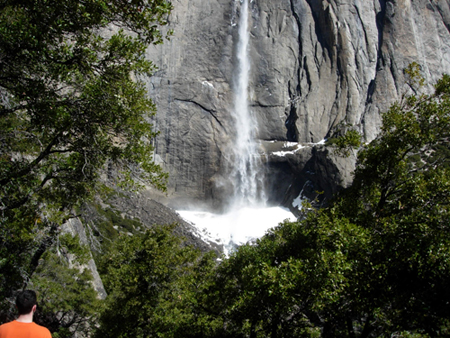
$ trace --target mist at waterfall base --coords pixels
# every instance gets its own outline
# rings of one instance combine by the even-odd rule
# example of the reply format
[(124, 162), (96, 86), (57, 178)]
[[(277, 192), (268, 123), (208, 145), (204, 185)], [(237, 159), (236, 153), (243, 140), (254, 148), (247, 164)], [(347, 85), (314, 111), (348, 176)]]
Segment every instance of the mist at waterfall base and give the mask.
[(227, 254), (233, 247), (244, 244), (255, 239), (263, 236), (267, 230), (276, 226), (285, 219), (295, 221), (296, 219), (291, 212), (280, 207), (263, 207), (259, 208), (255, 207), (245, 206), (241, 208), (234, 209), (225, 214), (217, 214), (201, 211), (177, 211), (182, 218), (193, 223), (198, 231), (198, 235), (205, 240), (214, 242), (224, 246), (224, 253)]

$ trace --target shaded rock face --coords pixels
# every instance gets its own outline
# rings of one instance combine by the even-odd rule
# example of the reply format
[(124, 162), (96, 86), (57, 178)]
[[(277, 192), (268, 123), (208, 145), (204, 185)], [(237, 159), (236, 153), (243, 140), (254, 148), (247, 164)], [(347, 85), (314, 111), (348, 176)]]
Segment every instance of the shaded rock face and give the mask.
[[(122, 218), (139, 220), (140, 227), (136, 230), (134, 235), (136, 236), (155, 225), (163, 225), (176, 224), (174, 230), (174, 234), (182, 237), (184, 245), (191, 245), (204, 252), (212, 250), (220, 255), (223, 251), (223, 247), (213, 242), (202, 240), (200, 234), (193, 225), (185, 221), (173, 210), (147, 197), (145, 193), (139, 194), (126, 193), (117, 191), (107, 202), (96, 200), (102, 205), (103, 209), (113, 208)], [(63, 234), (70, 233), (72, 236), (79, 235), (80, 244), (90, 247), (91, 251), (91, 257), (87, 263), (83, 265), (79, 264), (73, 254), (68, 253), (64, 256), (68, 261), (70, 267), (74, 267), (82, 271), (87, 268), (92, 274), (92, 285), (97, 294), (99, 299), (105, 299), (107, 294), (92, 254), (94, 252), (103, 255), (101, 244), (93, 233), (100, 232), (96, 227), (95, 223), (101, 220), (102, 216), (96, 209), (93, 204), (85, 204), (82, 209), (82, 218), (72, 218), (62, 225), (61, 232)], [(112, 240), (105, 234), (101, 234), (108, 241)], [(133, 237), (133, 234), (129, 233), (127, 234)]]
[(356, 160), (356, 151), (351, 152), (345, 157), (338, 154), (333, 150), (321, 145), (301, 145), (297, 143), (287, 142), (272, 142), (263, 142), (266, 152), (270, 154), (267, 159), (270, 172), (267, 189), (273, 203), (278, 203), (289, 209), (297, 216), (300, 207), (292, 202), (299, 199), (306, 199), (310, 201), (314, 201), (313, 205), (319, 207), (327, 204), (340, 189), (348, 187), (352, 183)]
[[(84, 266), (80, 266), (76, 261), (72, 261), (73, 257), (69, 257), (69, 262), (71, 267), (77, 267), (82, 271), (87, 268), (92, 274), (92, 283), (93, 287), (97, 294), (100, 299), (106, 299), (107, 294), (102, 281), (98, 272), (96, 264), (93, 258), (89, 259), (88, 263)], [(73, 236), (78, 235), (80, 240), (80, 244), (89, 246), (90, 242), (86, 234), (85, 228), (79, 218), (73, 218), (62, 225), (62, 233), (69, 233)]]
[[(185, 244), (193, 246), (204, 252), (213, 250), (219, 254), (223, 252), (223, 247), (209, 241), (202, 240), (200, 235), (194, 226), (181, 218), (177, 212), (150, 198), (146, 192), (138, 193), (126, 193), (122, 192), (121, 194), (116, 194), (109, 199), (105, 205), (109, 206), (120, 212), (123, 218), (136, 219), (142, 224), (142, 229), (137, 229), (141, 232), (156, 225), (165, 225), (176, 224), (174, 234), (182, 237)], [(84, 216), (86, 223), (90, 223), (86, 216)]]
[[(380, 114), (407, 90), (403, 69), (413, 62), (419, 63), (426, 82), (432, 84), (444, 73), (450, 73), (450, 0), (276, 0), (253, 0), (250, 4), (251, 75), (249, 91), (249, 102), (256, 117), (255, 126), (260, 140), (269, 140), (316, 143), (330, 136), (342, 125), (351, 125), (362, 133), (368, 142), (375, 137), (381, 124)], [(177, 206), (188, 202), (203, 202), (212, 206), (228, 194), (225, 182), (232, 159), (229, 155), (235, 129), (231, 115), (236, 63), (237, 24), (239, 16), (239, 0), (173, 0), (174, 9), (169, 25), (175, 35), (163, 45), (149, 48), (148, 57), (160, 68), (148, 81), (149, 94), (156, 104), (158, 111), (153, 124), (160, 134), (155, 141), (155, 157), (169, 174), (169, 204)], [(269, 177), (290, 177), (289, 185), (298, 185), (305, 181), (293, 167), (290, 163), (268, 162)], [(303, 163), (323, 157), (321, 148), (302, 155), (296, 160)], [(274, 192), (273, 198), (280, 202), (292, 194), (292, 189), (285, 188)], [(328, 176), (315, 180), (324, 184), (338, 176), (329, 169), (315, 173)], [(348, 163), (340, 165), (344, 169), (353, 165)]]

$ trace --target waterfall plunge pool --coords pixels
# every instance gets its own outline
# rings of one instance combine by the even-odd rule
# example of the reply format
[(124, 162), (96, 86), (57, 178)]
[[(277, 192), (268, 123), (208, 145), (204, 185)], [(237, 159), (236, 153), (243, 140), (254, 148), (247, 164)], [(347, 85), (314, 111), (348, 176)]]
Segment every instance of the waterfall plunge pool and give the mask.
[(296, 217), (288, 210), (280, 207), (241, 207), (243, 208), (233, 210), (225, 214), (218, 214), (202, 211), (177, 210), (180, 216), (194, 226), (198, 231), (197, 235), (204, 240), (214, 242), (219, 245), (223, 245), (225, 255), (229, 254), (232, 248), (261, 237), (271, 228), (275, 227), (284, 220), (295, 221)]

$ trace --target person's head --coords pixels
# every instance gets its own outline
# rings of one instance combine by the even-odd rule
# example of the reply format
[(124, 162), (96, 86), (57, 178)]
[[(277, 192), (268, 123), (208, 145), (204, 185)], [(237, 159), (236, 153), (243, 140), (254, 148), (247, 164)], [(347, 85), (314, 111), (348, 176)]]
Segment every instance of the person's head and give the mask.
[(37, 299), (36, 294), (34, 291), (30, 290), (26, 290), (19, 293), (16, 298), (16, 304), (19, 314), (20, 315), (29, 314), (33, 309), (37, 303)]

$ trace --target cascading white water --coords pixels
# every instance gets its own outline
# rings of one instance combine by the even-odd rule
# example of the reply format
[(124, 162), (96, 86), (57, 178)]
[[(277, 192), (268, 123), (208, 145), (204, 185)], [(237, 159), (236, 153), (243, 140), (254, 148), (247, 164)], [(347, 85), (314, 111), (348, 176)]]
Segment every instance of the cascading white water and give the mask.
[(234, 151), (234, 157), (231, 178), (234, 189), (234, 194), (232, 197), (231, 208), (238, 208), (248, 206), (265, 206), (265, 197), (263, 185), (264, 178), (264, 174), (262, 170), (261, 161), (258, 151), (259, 147), (255, 140), (257, 131), (257, 125), (256, 120), (250, 109), (248, 99), (248, 93), (250, 69), (249, 48), (250, 35), (248, 22), (249, 20), (249, 0), (241, 0), (241, 6), (239, 22), (238, 41), (236, 50), (237, 68), (235, 75), (235, 98), (233, 116), (235, 121), (236, 133), (235, 143), (233, 147)]
[(264, 172), (259, 149), (259, 145), (256, 141), (257, 133), (257, 122), (250, 109), (248, 100), (250, 67), (249, 46), (250, 42), (249, 21), (249, 0), (233, 0), (241, 4), (238, 31), (238, 40), (236, 51), (237, 68), (235, 74), (234, 84), (235, 96), (234, 108), (232, 114), (234, 119), (236, 132), (234, 140), (230, 174), (230, 182), (233, 186), (233, 193), (230, 197), (229, 210), (224, 214), (219, 215), (206, 212), (192, 211), (178, 211), (182, 217), (194, 223), (199, 231), (200, 236), (224, 245), (224, 250), (226, 254), (236, 245), (243, 244), (249, 240), (263, 236), (267, 229), (274, 227), (281, 221), (285, 219), (296, 219), (289, 211), (276, 207), (267, 208), (265, 193), (263, 185), (264, 179)]

